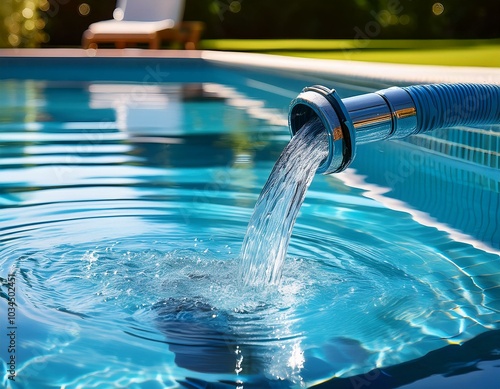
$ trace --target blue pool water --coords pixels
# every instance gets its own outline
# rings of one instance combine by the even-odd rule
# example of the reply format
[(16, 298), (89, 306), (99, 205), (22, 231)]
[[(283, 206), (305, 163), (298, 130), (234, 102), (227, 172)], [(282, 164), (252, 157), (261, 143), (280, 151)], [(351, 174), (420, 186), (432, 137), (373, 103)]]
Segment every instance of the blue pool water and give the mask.
[[(277, 75), (179, 68), (157, 71), (165, 79), (145, 79), (156, 67), (130, 78), (112, 71), (67, 77), (76, 81), (62, 81), (53, 67), (31, 74), (27, 82), (13, 69), (11, 79), (0, 82), (0, 258), (2, 333), (8, 328), (9, 273), (15, 277), (15, 381), (8, 380), (10, 358), (5, 335), (0, 344), (0, 378), (3, 388), (263, 388), (318, 387), (322, 388), (397, 387), (496, 387), (499, 375), (500, 257), (498, 150), (498, 127), (466, 130), (451, 140), (446, 132), (395, 142), (361, 146), (352, 168), (336, 176), (315, 176), (300, 212), (285, 262), (281, 283), (262, 290), (241, 286), (239, 253), (252, 209), (278, 155), (289, 140), (286, 122), (287, 104), (304, 80), (284, 80)], [(341, 87), (342, 97), (371, 89), (361, 84)]]

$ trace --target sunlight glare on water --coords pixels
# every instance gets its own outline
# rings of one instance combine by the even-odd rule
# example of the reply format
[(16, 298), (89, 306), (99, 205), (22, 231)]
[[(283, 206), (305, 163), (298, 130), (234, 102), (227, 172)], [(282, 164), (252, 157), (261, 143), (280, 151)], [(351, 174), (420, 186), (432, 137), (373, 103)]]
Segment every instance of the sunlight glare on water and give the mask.
[[(0, 347), (0, 387), (30, 389), (229, 387), (249, 389), (307, 387), (339, 377), (348, 381), (353, 375), (419, 358), (449, 343), (456, 344), (498, 327), (500, 311), (498, 256), (453, 239), (444, 231), (418, 222), (403, 202), (396, 208), (388, 206), (380, 187), (354, 167), (341, 175), (317, 175), (307, 188), (322, 157), (321, 137), (307, 131), (298, 134), (287, 149), (295, 148), (286, 168), (275, 168), (278, 182), (297, 174), (304, 179), (288, 188), (268, 182), (257, 210), (270, 206), (272, 196), (279, 198), (275, 208), (263, 211), (272, 214), (244, 244), (259, 252), (245, 262), (240, 251), (252, 209), (274, 163), (289, 139), (284, 126), (272, 125), (215, 96), (203, 85), (159, 85), (145, 100), (164, 104), (159, 107), (137, 104), (113, 106), (138, 84), (65, 84), (1, 81), (0, 106), (5, 119), (0, 125), (0, 319), (7, 313), (7, 276), (16, 274), (17, 381), (9, 383), (6, 377), (8, 356), (7, 347)], [(406, 161), (407, 154), (400, 144), (388, 142), (383, 155), (376, 148), (364, 168), (387, 162), (378, 170), (399, 169), (398, 161)], [(434, 192), (461, 193), (449, 189), (463, 184), (461, 179), (450, 181), (440, 179), (434, 154), (425, 153), (413, 167), (436, 179)], [(488, 192), (483, 185), (474, 202), (495, 212), (496, 186)], [(404, 187), (421, 189), (417, 171), (405, 178)], [(369, 149), (365, 148), (356, 161), (362, 161)], [(242, 283), (243, 274), (248, 274), (248, 286)], [(496, 235), (489, 239), (499, 245)]]

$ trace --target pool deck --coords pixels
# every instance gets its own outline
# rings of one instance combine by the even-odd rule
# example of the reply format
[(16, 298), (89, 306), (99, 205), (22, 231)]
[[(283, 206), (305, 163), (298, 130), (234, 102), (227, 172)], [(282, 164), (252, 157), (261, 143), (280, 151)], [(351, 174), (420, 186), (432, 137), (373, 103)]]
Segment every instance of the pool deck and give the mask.
[(478, 83), (500, 84), (500, 68), (476, 67), (459, 67), (422, 65), (392, 64), (369, 62), (314, 59), (252, 53), (184, 50), (155, 50), (133, 49), (65, 49), (0, 49), (0, 66), (3, 58), (74, 58), (124, 58), (179, 59), (197, 59), (224, 66), (275, 71), (286, 71), (297, 74), (336, 79), (342, 78), (347, 82), (360, 81), (364, 82), (375, 81), (382, 82), (388, 85), (405, 83), (410, 84), (467, 82)]

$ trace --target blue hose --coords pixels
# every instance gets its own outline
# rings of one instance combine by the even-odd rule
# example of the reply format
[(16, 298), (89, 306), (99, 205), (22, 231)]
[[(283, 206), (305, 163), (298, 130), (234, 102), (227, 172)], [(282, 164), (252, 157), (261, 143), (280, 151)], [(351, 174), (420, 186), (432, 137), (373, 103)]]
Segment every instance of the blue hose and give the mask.
[(409, 93), (415, 104), (417, 119), (417, 128), (415, 133), (421, 133), (436, 129), (449, 127), (500, 123), (500, 86), (483, 84), (433, 84), (429, 85), (419, 85), (402, 88)]

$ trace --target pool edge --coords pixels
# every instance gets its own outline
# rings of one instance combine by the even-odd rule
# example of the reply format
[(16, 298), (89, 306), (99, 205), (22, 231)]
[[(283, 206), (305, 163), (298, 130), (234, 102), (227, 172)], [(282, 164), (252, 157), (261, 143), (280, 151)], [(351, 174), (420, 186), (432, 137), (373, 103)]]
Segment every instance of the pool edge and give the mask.
[(154, 50), (132, 49), (101, 49), (97, 50), (71, 49), (0, 49), (0, 68), (5, 59), (17, 62), (28, 59), (61, 60), (81, 61), (85, 59), (98, 58), (111, 58), (124, 61), (129, 60), (140, 60), (183, 61), (203, 62), (213, 65), (218, 66), (268, 71), (285, 71), (303, 76), (320, 77), (327, 79), (343, 79), (347, 82), (375, 82), (387, 84), (409, 84), (466, 82), (500, 84), (500, 68), (424, 65), (416, 65), (321, 59), (298, 58), (267, 54), (194, 50)]

